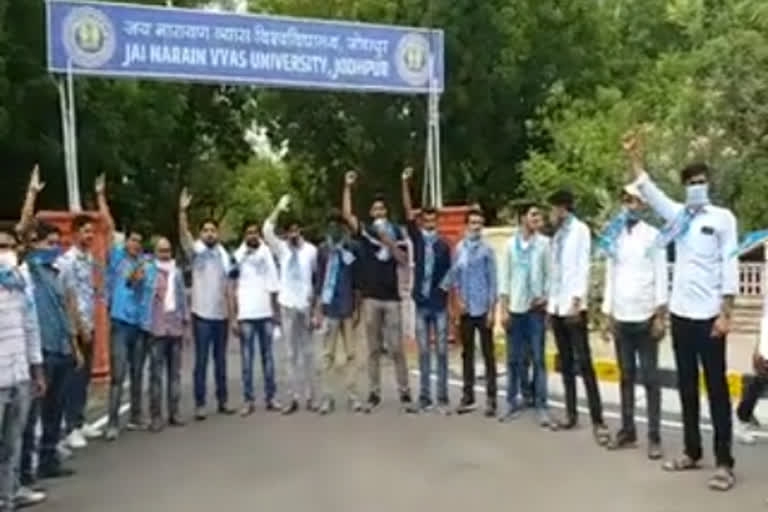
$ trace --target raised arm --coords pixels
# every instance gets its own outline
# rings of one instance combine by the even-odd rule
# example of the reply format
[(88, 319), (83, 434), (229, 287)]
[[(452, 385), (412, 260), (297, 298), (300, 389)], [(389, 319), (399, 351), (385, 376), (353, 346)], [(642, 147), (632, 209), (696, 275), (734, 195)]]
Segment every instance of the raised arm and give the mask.
[(644, 167), (643, 158), (640, 140), (636, 134), (626, 135), (623, 141), (623, 147), (630, 161), (630, 165), (634, 183), (638, 188), (644, 199), (651, 208), (667, 222), (672, 221), (683, 207), (683, 205), (673, 200), (656, 185), (650, 178)]
[(192, 197), (189, 193), (188, 189), (184, 188), (181, 192), (179, 202), (179, 229), (180, 243), (185, 253), (189, 255), (193, 252), (194, 246), (194, 238), (191, 233), (189, 228), (188, 213), (188, 209), (192, 201)]
[(95, 182), (95, 190), (97, 197), (98, 208), (100, 216), (104, 219), (106, 226), (108, 243), (111, 245), (114, 239), (115, 223), (110, 210), (108, 202), (106, 198), (106, 182), (105, 175), (103, 174), (98, 176)]
[(276, 227), (279, 216), (282, 212), (287, 210), (290, 204), (290, 196), (286, 194), (281, 197), (276, 206), (264, 223), (263, 230), (264, 239), (274, 253), (279, 254), (281, 246), (281, 241), (276, 234)]
[(360, 229), (359, 221), (353, 212), (352, 203), (352, 188), (357, 180), (357, 173), (353, 171), (346, 172), (345, 179), (342, 200), (342, 214), (345, 220), (350, 227), (353, 233), (358, 233)]
[(45, 188), (45, 183), (40, 181), (39, 172), (39, 166), (35, 165), (31, 175), (21, 213), (20, 220), (16, 227), (17, 232), (25, 243), (33, 226), (36, 200), (39, 193)]
[(402, 174), (402, 182), (401, 186), (402, 190), (402, 200), (406, 218), (409, 222), (415, 220), (415, 213), (413, 207), (410, 188), (411, 184), (411, 180), (413, 173), (413, 168), (407, 167)]

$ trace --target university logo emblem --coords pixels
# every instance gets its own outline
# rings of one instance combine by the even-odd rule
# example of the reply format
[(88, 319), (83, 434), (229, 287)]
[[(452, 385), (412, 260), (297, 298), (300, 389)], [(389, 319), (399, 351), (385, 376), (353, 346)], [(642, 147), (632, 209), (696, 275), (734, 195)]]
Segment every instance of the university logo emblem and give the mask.
[(403, 36), (398, 44), (396, 52), (396, 64), (398, 73), (401, 78), (410, 85), (415, 87), (426, 85), (429, 79), (429, 53), (430, 49), (429, 42), (424, 35), (416, 33), (410, 33)]
[(74, 8), (66, 17), (64, 21), (63, 42), (69, 57), (75, 65), (87, 68), (97, 68), (103, 66), (113, 57), (116, 45), (114, 28), (109, 18), (99, 10), (91, 7)]

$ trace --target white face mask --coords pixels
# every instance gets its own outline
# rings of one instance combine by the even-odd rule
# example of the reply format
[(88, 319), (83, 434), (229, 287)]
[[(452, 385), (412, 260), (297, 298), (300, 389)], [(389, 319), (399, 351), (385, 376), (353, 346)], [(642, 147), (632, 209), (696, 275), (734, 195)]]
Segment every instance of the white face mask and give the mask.
[(709, 203), (708, 192), (708, 184), (702, 184), (690, 185), (686, 187), (686, 205), (688, 206), (697, 207), (705, 205)]
[(0, 266), (4, 266), (15, 267), (18, 265), (18, 258), (16, 252), (11, 250), (4, 250), (0, 252)]

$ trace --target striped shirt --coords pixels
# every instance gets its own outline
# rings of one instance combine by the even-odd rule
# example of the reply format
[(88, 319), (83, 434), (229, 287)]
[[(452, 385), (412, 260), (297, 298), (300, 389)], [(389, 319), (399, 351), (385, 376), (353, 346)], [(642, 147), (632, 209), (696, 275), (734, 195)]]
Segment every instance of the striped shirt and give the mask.
[(26, 266), (21, 266), (20, 271), (27, 284), (25, 291), (11, 290), (0, 287), (0, 389), (13, 387), (30, 380), (29, 366), (42, 364), (41, 343), (39, 333), (39, 327), (30, 278)]

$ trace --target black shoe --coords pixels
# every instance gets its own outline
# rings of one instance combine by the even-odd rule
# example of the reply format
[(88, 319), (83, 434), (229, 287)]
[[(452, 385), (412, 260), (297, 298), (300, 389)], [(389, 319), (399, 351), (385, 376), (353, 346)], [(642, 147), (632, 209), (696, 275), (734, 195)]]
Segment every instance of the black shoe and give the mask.
[(308, 399), (306, 402), (305, 406), (305, 410), (308, 412), (317, 412), (318, 408), (313, 399)]
[(365, 412), (370, 413), (374, 411), (381, 403), (381, 396), (377, 393), (373, 392), (369, 394), (367, 402), (365, 406)]
[(281, 413), (284, 415), (291, 415), (295, 413), (299, 410), (299, 405), (298, 400), (294, 399), (293, 399), (282, 409)]
[(564, 431), (573, 430), (578, 424), (578, 419), (574, 416), (568, 416), (565, 418), (557, 421), (553, 424), (555, 430), (566, 430)]
[(488, 399), (484, 415), (487, 418), (495, 418), (497, 413), (497, 403), (495, 399)]
[(168, 425), (172, 427), (181, 427), (185, 426), (185, 421), (182, 419), (177, 415), (174, 415), (169, 418)]
[(41, 479), (53, 479), (71, 477), (76, 473), (73, 469), (59, 465), (41, 466), (38, 471), (38, 477)]
[(469, 397), (464, 397), (457, 408), (456, 413), (461, 415), (470, 413), (476, 410), (477, 406), (474, 399)]
[(637, 443), (637, 435), (623, 430), (619, 430), (609, 440), (605, 445), (607, 449), (612, 451), (624, 449), (635, 448)]
[(410, 414), (414, 414), (418, 412), (418, 408), (414, 406), (410, 393), (406, 391), (400, 394), (400, 401), (403, 411)]
[(222, 415), (230, 416), (236, 414), (237, 411), (233, 408), (229, 408), (226, 404), (220, 404), (218, 407), (218, 413)]

